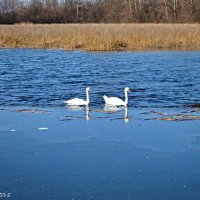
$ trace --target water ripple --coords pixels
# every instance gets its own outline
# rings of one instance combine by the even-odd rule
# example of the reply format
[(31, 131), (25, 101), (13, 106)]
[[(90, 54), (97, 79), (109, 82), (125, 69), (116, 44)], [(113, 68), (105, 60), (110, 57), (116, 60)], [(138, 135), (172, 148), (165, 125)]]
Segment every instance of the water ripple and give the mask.
[(68, 52), (60, 50), (43, 50), (21, 49), (0, 49), (0, 105), (17, 105), (22, 106), (26, 105), (33, 106), (63, 106), (63, 100), (75, 97), (85, 98), (85, 86), (91, 86), (91, 105), (96, 106), (104, 104), (102, 96), (105, 94), (109, 96), (116, 96), (124, 98), (123, 88), (128, 86), (134, 90), (130, 95), (130, 106), (135, 107), (179, 107), (195, 103), (199, 103), (200, 91), (200, 55), (198, 51), (165, 51), (143, 52), (110, 52), (106, 53), (86, 52), (76, 51), (72, 52)]

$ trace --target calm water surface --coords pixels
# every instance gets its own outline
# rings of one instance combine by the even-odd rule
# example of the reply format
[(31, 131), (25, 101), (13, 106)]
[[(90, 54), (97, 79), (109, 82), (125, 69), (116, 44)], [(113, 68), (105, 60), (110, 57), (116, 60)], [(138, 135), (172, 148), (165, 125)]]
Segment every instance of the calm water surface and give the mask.
[[(120, 52), (99, 53), (91, 52), (69, 52), (58, 50), (4, 49), (0, 49), (0, 193), (11, 193), (11, 197), (1, 199), (26, 200), (132, 200), (199, 200), (200, 196), (199, 188), (200, 184), (200, 125), (199, 120), (173, 121), (158, 120), (159, 117), (166, 117), (165, 113), (200, 116), (200, 109), (187, 107), (187, 105), (199, 103), (200, 95), (200, 52), (188, 51)], [(124, 97), (123, 90), (126, 85), (135, 90), (130, 95), (130, 105), (128, 110), (122, 108), (113, 113), (105, 112), (103, 95)], [(87, 85), (91, 86), (91, 105), (89, 110), (83, 108), (77, 109), (66, 107), (62, 101), (76, 96), (85, 98), (85, 89)]]
[(73, 52), (68, 52), (60, 50), (42, 50), (20, 49), (0, 49), (0, 105), (18, 105), (22, 106), (26, 105), (33, 106), (63, 106), (62, 100), (77, 96), (85, 98), (85, 86), (91, 86), (91, 106), (98, 106), (103, 104), (103, 95), (124, 97), (123, 88), (127, 86), (135, 90), (130, 95), (130, 107), (182, 107), (189, 104), (199, 103), (200, 89), (200, 51), (169, 51), (147, 52), (116, 52), (103, 53), (81, 52), (77, 51)]

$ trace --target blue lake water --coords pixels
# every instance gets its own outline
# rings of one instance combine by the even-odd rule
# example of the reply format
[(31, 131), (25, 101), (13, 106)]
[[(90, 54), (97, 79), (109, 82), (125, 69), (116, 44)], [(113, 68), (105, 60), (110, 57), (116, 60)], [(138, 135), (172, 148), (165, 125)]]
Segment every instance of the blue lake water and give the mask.
[(0, 105), (39, 106), (63, 106), (62, 100), (78, 96), (85, 99), (85, 86), (91, 86), (91, 106), (99, 106), (103, 104), (103, 95), (124, 97), (123, 88), (127, 86), (135, 90), (130, 95), (129, 102), (131, 107), (182, 107), (189, 104), (199, 103), (200, 89), (200, 51), (168, 51), (146, 52), (118, 52), (98, 53), (74, 51), (70, 52), (59, 50), (43, 50), (21, 49), (0, 49)]
[[(199, 104), (200, 90), (200, 52), (194, 51), (161, 51), (139, 52), (111, 52), (107, 53), (83, 52), (79, 51), (69, 52), (58, 50), (6, 49), (0, 49), (0, 198), (23, 200), (29, 199), (44, 200), (144, 200), (198, 200), (200, 196), (199, 186), (200, 182), (200, 154), (200, 109), (189, 106)], [(134, 90), (129, 97), (129, 107), (110, 110), (104, 106), (102, 95), (124, 97), (123, 90), (126, 85)], [(91, 88), (91, 108), (71, 108), (64, 105), (62, 101), (72, 97), (77, 97), (85, 98), (85, 88), (88, 84)], [(172, 116), (185, 118), (176, 121), (164, 120)], [(7, 196), (10, 192), (10, 197), (1, 197), (3, 193)]]

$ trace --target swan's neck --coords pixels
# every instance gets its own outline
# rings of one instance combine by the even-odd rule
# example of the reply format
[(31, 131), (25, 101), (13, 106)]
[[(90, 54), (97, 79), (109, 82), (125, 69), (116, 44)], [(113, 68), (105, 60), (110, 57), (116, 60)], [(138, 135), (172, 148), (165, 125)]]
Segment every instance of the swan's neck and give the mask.
[(128, 102), (128, 91), (125, 91), (125, 103), (127, 106)]
[(86, 94), (86, 101), (89, 105), (90, 100), (89, 99), (89, 91), (87, 89)]

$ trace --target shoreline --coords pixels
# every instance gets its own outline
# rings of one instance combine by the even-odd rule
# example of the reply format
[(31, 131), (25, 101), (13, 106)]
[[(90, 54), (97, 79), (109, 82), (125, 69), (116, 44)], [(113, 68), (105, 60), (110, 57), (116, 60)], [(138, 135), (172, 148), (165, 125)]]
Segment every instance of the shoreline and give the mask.
[(97, 53), (95, 52), (101, 53), (124, 52), (148, 52), (165, 51), (200, 51), (200, 47), (196, 48), (197, 47), (191, 48), (193, 47), (187, 48), (163, 48), (165, 47), (157, 48), (136, 49), (132, 49), (116, 50), (118, 49), (112, 50), (96, 50), (78, 49), (69, 49), (59, 48), (51, 47), (47, 48), (39, 47), (17, 47), (7, 46), (1, 47), (0, 45), (0, 49), (22, 49), (39, 50), (53, 50), (51, 51), (58, 50), (67, 51), (71, 52), (75, 51), (88, 52), (89, 54), (89, 52), (93, 53), (91, 52)]

